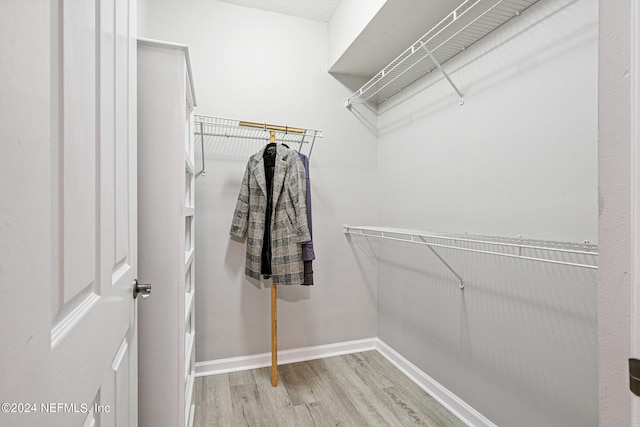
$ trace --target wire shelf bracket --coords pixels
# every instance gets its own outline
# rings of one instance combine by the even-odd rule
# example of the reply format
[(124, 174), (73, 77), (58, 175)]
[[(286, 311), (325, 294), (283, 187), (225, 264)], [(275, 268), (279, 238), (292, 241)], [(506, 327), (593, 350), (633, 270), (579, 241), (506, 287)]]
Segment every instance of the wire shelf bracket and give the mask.
[(422, 43), (422, 46), (428, 55), (435, 64), (440, 71), (458, 95), (459, 97), (459, 104), (461, 107), (464, 103), (464, 96), (456, 85), (452, 80), (444, 69), (438, 61), (433, 55), (431, 51), (427, 48), (426, 44)]
[(442, 67), (443, 64), (506, 22), (519, 15), (538, 0), (466, 0), (456, 8), (349, 97), (345, 101), (345, 107), (349, 109), (355, 104), (359, 105), (372, 106), (374, 110), (383, 103), (435, 69), (440, 71), (459, 96), (461, 106), (465, 103), (462, 93)]
[[(457, 273), (431, 245), (424, 240), (424, 238), (420, 238), (422, 239), (422, 243), (428, 247), (431, 251), (445, 266), (459, 281), (459, 286), (461, 290), (463, 290), (465, 286), (464, 281), (461, 276)], [(415, 244), (414, 236), (412, 236), (412, 240)]]

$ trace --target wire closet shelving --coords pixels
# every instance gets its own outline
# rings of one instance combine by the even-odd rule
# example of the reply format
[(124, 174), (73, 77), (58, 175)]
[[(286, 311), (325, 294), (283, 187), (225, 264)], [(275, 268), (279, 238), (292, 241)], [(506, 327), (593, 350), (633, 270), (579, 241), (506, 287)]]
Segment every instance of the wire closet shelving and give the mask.
[[(271, 139), (271, 132), (275, 134), (274, 142), (282, 143), (302, 153), (303, 146), (308, 145), (305, 155), (310, 159), (316, 139), (324, 137), (321, 130), (253, 122), (210, 116), (194, 115), (194, 136), (200, 140), (202, 152), (204, 152), (204, 143), (205, 137), (223, 141), (234, 139), (263, 140), (267, 144)], [(207, 175), (203, 155), (202, 162), (202, 175)]]
[(581, 243), (563, 242), (540, 240), (472, 235), (468, 234), (444, 233), (436, 233), (402, 229), (398, 228), (373, 226), (357, 226), (343, 225), (345, 234), (412, 243), (427, 246), (434, 254), (460, 282), (460, 289), (464, 288), (464, 280), (444, 259), (434, 248), (445, 248), (469, 252), (563, 265), (573, 267), (589, 269), (597, 269), (598, 246), (587, 242)]
[(461, 106), (464, 101), (463, 94), (442, 67), (444, 63), (486, 35), (522, 12), (539, 0), (466, 0), (408, 48), (348, 98), (344, 103), (348, 109), (354, 104), (369, 104), (376, 107), (435, 69), (439, 69), (459, 96)]

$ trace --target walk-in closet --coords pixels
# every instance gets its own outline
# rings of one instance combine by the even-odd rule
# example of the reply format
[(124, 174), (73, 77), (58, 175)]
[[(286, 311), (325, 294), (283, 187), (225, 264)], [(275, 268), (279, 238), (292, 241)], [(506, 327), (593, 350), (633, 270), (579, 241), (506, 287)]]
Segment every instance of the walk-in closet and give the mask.
[(341, 426), (639, 426), (640, 366), (640, 138), (640, 0), (102, 0), (90, 2), (59, 1), (41, 4), (13, 1), (0, 4), (0, 115), (2, 196), (0, 200), (0, 397), (2, 426), (222, 427)]

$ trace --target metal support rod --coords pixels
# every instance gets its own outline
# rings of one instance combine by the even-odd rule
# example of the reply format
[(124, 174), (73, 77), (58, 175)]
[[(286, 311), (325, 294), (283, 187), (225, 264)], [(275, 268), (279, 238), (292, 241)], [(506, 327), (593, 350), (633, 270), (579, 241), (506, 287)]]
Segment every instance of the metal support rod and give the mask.
[[(204, 136), (218, 137), (233, 138), (245, 139), (250, 140), (257, 140), (268, 141), (270, 136), (261, 136), (243, 135), (239, 135), (227, 133), (204, 133)], [(283, 143), (292, 142), (298, 142), (293, 140), (278, 138), (276, 138), (276, 142), (285, 142)]]
[(206, 176), (204, 152), (204, 133), (203, 129), (204, 125), (201, 121), (200, 123), (200, 130), (201, 142), (202, 162), (202, 169), (198, 175)]
[(451, 85), (458, 95), (460, 100), (460, 105), (464, 105), (464, 96), (437, 60), (433, 55), (431, 51), (429, 50), (424, 42), (421, 42), (421, 45), (427, 53), (428, 55), (436, 65), (437, 67), (442, 73), (449, 83)]
[(307, 156), (310, 160), (314, 146), (316, 138), (316, 132), (314, 132), (314, 134), (312, 138), (311, 145), (308, 156)]
[(436, 251), (430, 244), (424, 241), (424, 238), (420, 238), (424, 243), (432, 252), (460, 282), (459, 285), (460, 289), (464, 289), (465, 283), (464, 285), (464, 281), (462, 278)]

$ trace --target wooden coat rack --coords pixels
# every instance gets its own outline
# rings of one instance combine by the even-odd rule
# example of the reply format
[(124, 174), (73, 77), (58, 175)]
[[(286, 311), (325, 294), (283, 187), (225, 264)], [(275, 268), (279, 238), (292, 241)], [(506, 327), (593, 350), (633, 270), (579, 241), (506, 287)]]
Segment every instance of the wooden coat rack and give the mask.
[[(322, 130), (308, 129), (254, 122), (199, 115), (194, 115), (194, 134), (200, 137), (202, 157), (202, 170), (197, 172), (196, 176), (206, 176), (205, 161), (205, 137), (211, 138), (215, 141), (224, 141), (234, 138), (266, 141), (266, 132), (269, 132), (269, 143), (279, 142), (289, 144), (299, 144), (298, 151), (302, 153), (302, 146), (308, 143), (310, 148), (306, 154), (310, 159), (316, 138), (323, 138)], [(272, 281), (271, 301), (272, 315), (272, 386), (277, 387), (277, 285)]]
[[(271, 324), (272, 346), (271, 350), (272, 352), (272, 373), (271, 378), (272, 386), (276, 387), (278, 382), (277, 359), (277, 287), (272, 278), (271, 291)], [(270, 143), (275, 143), (275, 131), (270, 129)]]
[[(272, 278), (271, 287), (271, 324), (272, 346), (271, 350), (272, 356), (272, 365), (271, 382), (273, 387), (276, 387), (278, 383), (277, 358), (277, 287)], [(247, 127), (260, 128), (269, 131), (270, 135), (269, 140), (270, 143), (276, 143), (276, 131), (281, 132), (299, 134), (304, 134), (306, 130), (298, 128), (292, 128), (285, 126), (274, 125), (251, 122), (240, 121), (238, 125)]]

